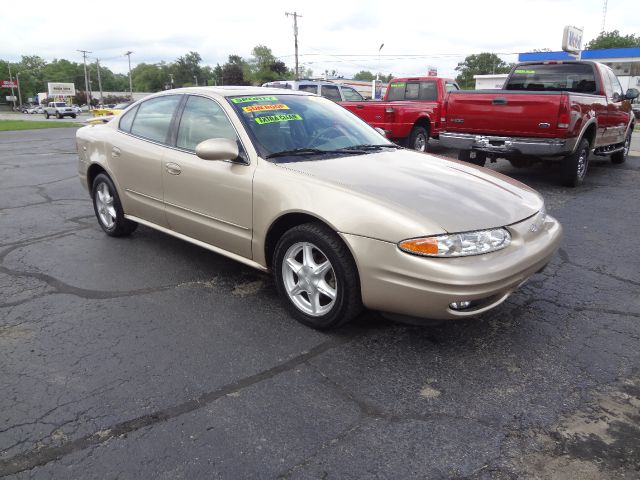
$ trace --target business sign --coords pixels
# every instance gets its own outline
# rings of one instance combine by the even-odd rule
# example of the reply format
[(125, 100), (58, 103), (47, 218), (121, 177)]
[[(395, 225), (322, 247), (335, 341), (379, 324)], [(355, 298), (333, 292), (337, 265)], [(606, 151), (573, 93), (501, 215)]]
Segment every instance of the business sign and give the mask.
[(6, 99), (8, 102), (12, 102), (17, 100), (17, 96), (13, 95), (15, 96), (6, 96)]
[(9, 80), (4, 80), (0, 81), (0, 88), (17, 88), (18, 84), (17, 85), (17, 81)]
[(76, 96), (75, 85), (72, 83), (56, 83), (48, 82), (48, 93), (50, 97), (59, 96)]
[(429, 66), (428, 69), (428, 76), (437, 76), (437, 67), (431, 66)]
[(565, 26), (563, 34), (562, 46), (562, 50), (570, 53), (577, 54), (582, 50), (583, 29), (571, 26)]

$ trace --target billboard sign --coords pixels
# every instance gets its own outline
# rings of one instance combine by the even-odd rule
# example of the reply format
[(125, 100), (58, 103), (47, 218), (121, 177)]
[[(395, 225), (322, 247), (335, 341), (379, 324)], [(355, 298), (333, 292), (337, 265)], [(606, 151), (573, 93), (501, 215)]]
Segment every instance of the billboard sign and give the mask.
[(58, 83), (48, 82), (48, 94), (50, 97), (63, 96), (76, 96), (75, 85), (72, 83)]
[(0, 82), (0, 87), (3, 88), (17, 88), (17, 81), (11, 80), (3, 80), (1, 81)]
[(577, 54), (582, 50), (583, 29), (571, 26), (565, 26), (563, 34), (562, 46), (562, 50), (570, 53)]
[(433, 66), (428, 66), (428, 76), (437, 76), (437, 67)]
[(17, 100), (17, 96), (13, 95), (15, 96), (6, 96), (6, 100), (9, 102), (13, 102)]

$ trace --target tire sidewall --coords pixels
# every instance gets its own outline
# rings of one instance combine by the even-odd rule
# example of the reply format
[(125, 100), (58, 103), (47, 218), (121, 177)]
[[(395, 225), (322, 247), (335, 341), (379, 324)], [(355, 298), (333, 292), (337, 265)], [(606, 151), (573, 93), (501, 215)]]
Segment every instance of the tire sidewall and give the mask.
[[(421, 126), (417, 126), (412, 129), (409, 141), (409, 148), (416, 151), (424, 153), (428, 152), (429, 146), (429, 132), (427, 128)], [(424, 150), (418, 150), (416, 147), (416, 142), (419, 137), (423, 137), (425, 144)]]
[[(312, 328), (321, 330), (330, 328), (341, 324), (345, 313), (346, 288), (354, 288), (348, 284), (348, 279), (347, 267), (335, 252), (334, 247), (321, 236), (314, 233), (314, 225), (306, 224), (293, 228), (284, 234), (279, 241), (274, 252), (272, 265), (274, 278), (278, 293), (283, 299), (290, 313), (300, 322)], [(321, 316), (315, 317), (302, 312), (291, 300), (284, 283), (283, 274), (283, 261), (286, 253), (291, 246), (302, 241), (312, 244), (323, 253), (332, 265), (336, 279), (336, 300), (330, 311)]]
[[(579, 144), (578, 147), (574, 153), (566, 157), (563, 161), (563, 182), (566, 186), (575, 187), (582, 184), (588, 171), (589, 163), (590, 144), (586, 139), (582, 139)], [(585, 161), (585, 166), (583, 174), (580, 176), (578, 171), (579, 159), (584, 151), (586, 156)]]
[[(124, 221), (124, 214), (117, 191), (113, 182), (106, 174), (102, 173), (96, 176), (93, 183), (92, 191), (91, 191), (94, 210), (96, 217), (101, 228), (107, 235), (114, 236), (119, 236), (123, 227)], [(102, 184), (106, 184), (113, 199), (113, 205), (116, 212), (116, 216), (113, 227), (109, 228), (103, 224), (99, 214), (96, 199), (97, 188)]]

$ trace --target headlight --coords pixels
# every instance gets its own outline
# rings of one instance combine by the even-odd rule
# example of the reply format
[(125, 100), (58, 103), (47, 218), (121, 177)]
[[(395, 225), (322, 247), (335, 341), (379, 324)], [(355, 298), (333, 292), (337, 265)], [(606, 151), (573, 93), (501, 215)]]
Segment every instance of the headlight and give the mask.
[(463, 233), (408, 239), (400, 242), (398, 246), (402, 251), (413, 254), (422, 256), (439, 257), (456, 257), (476, 255), (492, 252), (507, 247), (510, 243), (511, 237), (508, 231), (504, 228), (496, 228), (498, 229), (483, 230)]

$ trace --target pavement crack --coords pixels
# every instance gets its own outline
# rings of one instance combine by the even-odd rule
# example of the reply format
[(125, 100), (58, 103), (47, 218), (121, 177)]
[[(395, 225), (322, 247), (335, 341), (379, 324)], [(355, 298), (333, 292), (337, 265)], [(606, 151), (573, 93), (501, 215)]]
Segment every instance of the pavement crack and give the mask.
[(31, 450), (0, 461), (0, 477), (18, 474), (60, 459), (70, 454), (103, 444), (108, 441), (198, 410), (228, 395), (242, 390), (292, 370), (306, 363), (311, 359), (339, 346), (349, 342), (354, 338), (350, 336), (336, 336), (307, 351), (271, 368), (223, 386), (213, 391), (204, 393), (196, 398), (132, 419), (111, 426), (73, 440), (63, 440), (60, 444)]

